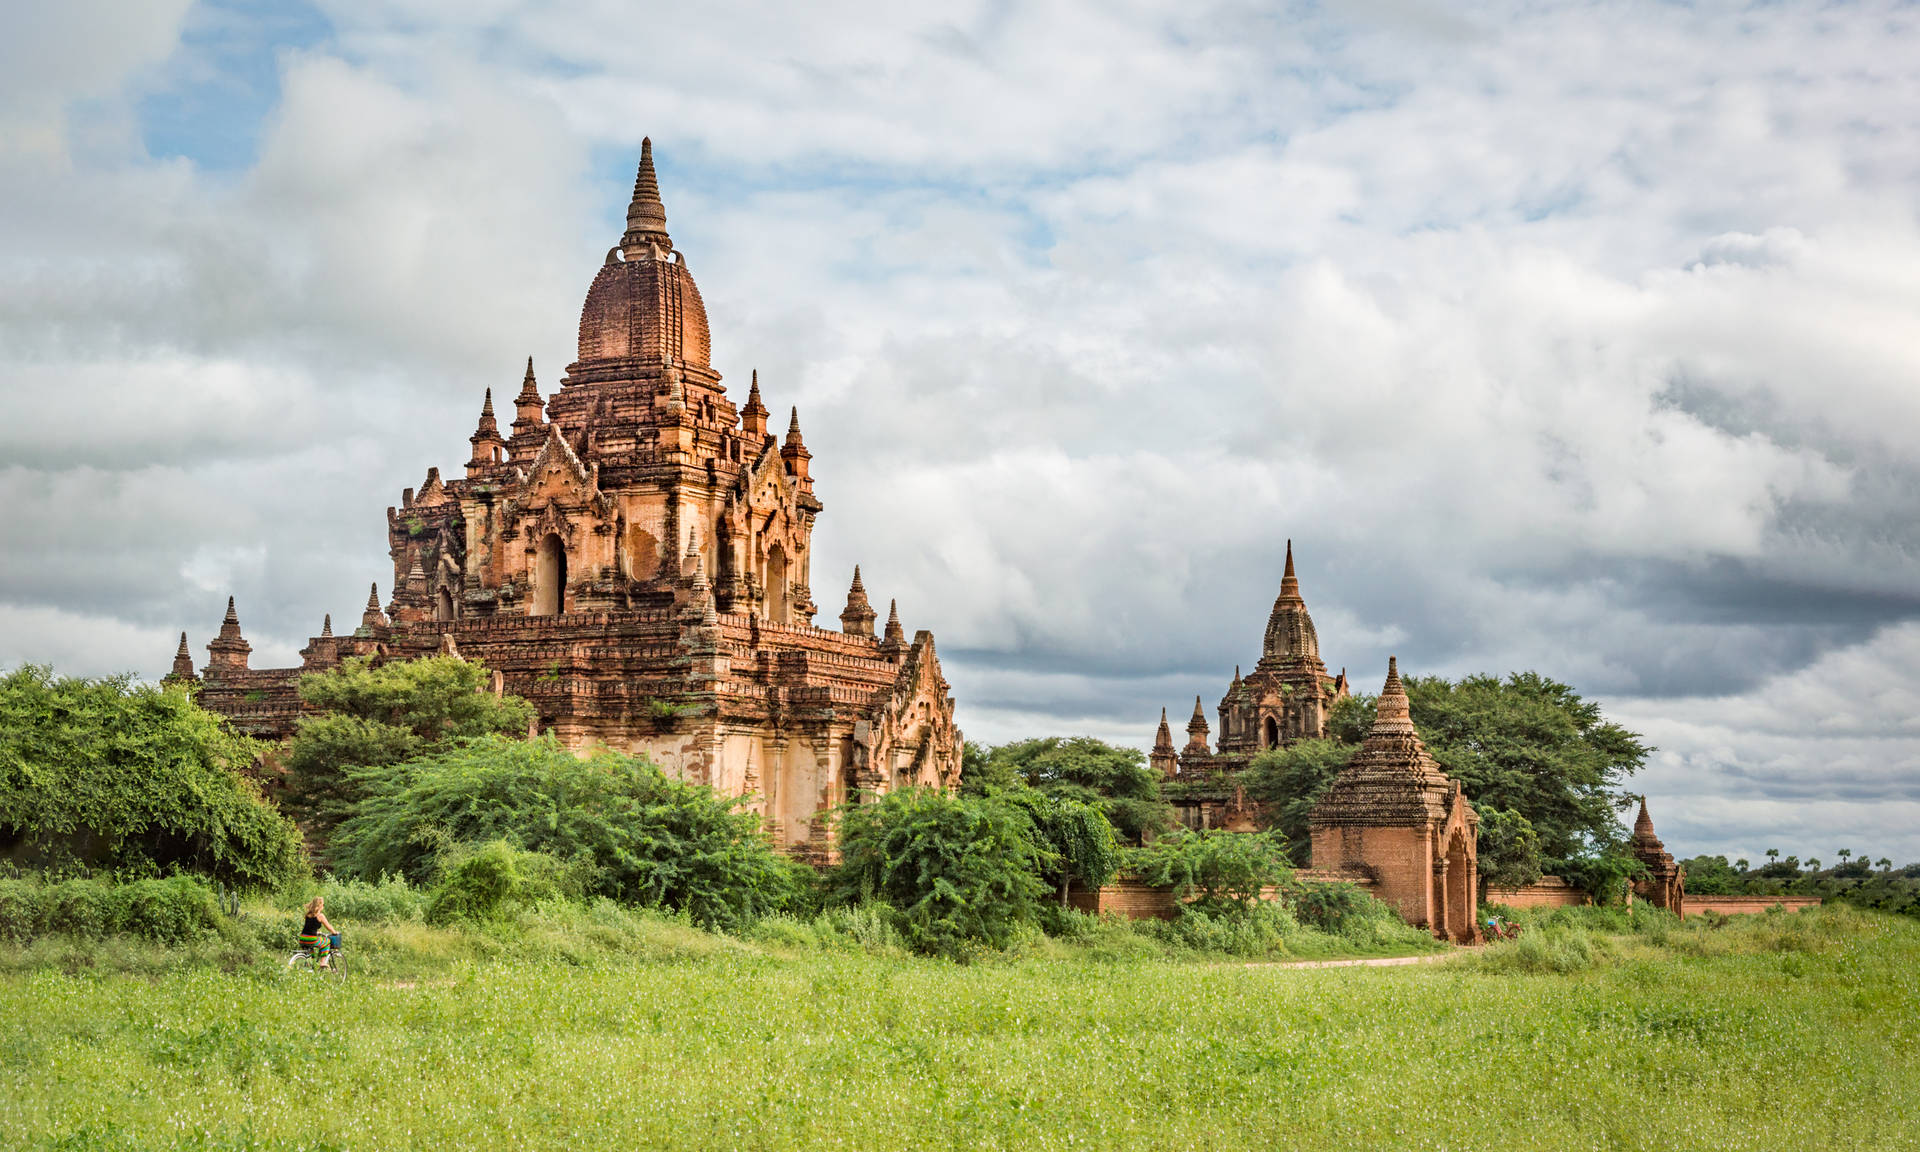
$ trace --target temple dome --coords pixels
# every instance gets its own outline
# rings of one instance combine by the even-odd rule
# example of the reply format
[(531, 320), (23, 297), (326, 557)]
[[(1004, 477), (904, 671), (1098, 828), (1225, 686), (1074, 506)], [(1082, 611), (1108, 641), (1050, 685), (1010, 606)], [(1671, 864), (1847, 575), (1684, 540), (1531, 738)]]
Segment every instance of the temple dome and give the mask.
[(710, 333), (704, 302), (681, 254), (674, 250), (665, 228), (666, 218), (653, 165), (650, 141), (645, 139), (622, 243), (610, 251), (587, 294), (579, 325), (578, 360), (582, 365), (611, 360), (637, 359), (654, 363), (670, 361), (702, 368), (710, 367)]

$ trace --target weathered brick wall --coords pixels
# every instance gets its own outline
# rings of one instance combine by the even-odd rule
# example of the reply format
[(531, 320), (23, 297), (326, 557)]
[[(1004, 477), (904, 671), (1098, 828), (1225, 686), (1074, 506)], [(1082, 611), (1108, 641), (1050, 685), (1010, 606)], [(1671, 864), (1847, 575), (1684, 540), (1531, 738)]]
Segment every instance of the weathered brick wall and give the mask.
[(1567, 883), (1559, 877), (1547, 876), (1535, 884), (1517, 888), (1488, 888), (1485, 903), (1505, 905), (1512, 908), (1577, 906), (1591, 903), (1591, 898), (1586, 892)]
[(1069, 892), (1069, 903), (1079, 911), (1098, 914), (1112, 913), (1131, 919), (1172, 919), (1176, 911), (1176, 902), (1171, 888), (1151, 886), (1134, 880), (1119, 879), (1096, 891), (1075, 888)]
[(1689, 916), (1711, 911), (1727, 915), (1762, 913), (1776, 906), (1792, 911), (1819, 906), (1823, 901), (1817, 897), (1785, 896), (1719, 896), (1688, 893), (1685, 898), (1685, 911)]

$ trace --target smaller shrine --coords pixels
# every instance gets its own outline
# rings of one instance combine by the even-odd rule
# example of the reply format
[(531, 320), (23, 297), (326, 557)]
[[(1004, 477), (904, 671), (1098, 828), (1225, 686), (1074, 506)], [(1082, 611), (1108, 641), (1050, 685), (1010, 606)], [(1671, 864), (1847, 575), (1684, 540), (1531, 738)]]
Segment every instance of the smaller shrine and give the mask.
[(1378, 700), (1376, 720), (1364, 743), (1312, 811), (1309, 822), (1315, 872), (1371, 884), (1374, 896), (1395, 907), (1408, 923), (1460, 944), (1478, 942), (1477, 816), (1458, 782), (1443, 773), (1424, 747), (1411, 718), (1410, 704), (1397, 670), (1397, 659), (1390, 658), (1388, 676)]
[(1630, 843), (1632, 854), (1645, 866), (1646, 872), (1631, 883), (1635, 896), (1679, 916), (1684, 916), (1684, 870), (1667, 850), (1655, 832), (1645, 799), (1642, 795)]

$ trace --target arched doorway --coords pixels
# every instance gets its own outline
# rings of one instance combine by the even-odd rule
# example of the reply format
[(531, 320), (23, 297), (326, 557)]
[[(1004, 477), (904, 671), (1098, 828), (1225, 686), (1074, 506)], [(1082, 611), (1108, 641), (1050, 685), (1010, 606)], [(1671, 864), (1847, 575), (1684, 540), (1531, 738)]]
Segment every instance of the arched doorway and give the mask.
[(788, 560), (783, 548), (777, 544), (769, 550), (765, 575), (766, 611), (768, 620), (784, 624), (790, 622), (790, 607), (788, 585)]
[(1476, 863), (1469, 852), (1465, 835), (1457, 831), (1449, 840), (1446, 857), (1444, 901), (1444, 922), (1449, 936), (1459, 943), (1471, 943), (1475, 937), (1477, 889)]
[(434, 617), (436, 621), (451, 621), (455, 619), (455, 610), (454, 603), (450, 590), (443, 585), (439, 588), (435, 601), (435, 612)]
[(1265, 746), (1270, 748), (1278, 746), (1281, 741), (1279, 724), (1272, 716), (1268, 716), (1265, 721)]
[(567, 559), (564, 545), (558, 535), (549, 533), (542, 541), (537, 551), (534, 575), (534, 595), (530, 615), (554, 615), (564, 611), (564, 600), (567, 575)]

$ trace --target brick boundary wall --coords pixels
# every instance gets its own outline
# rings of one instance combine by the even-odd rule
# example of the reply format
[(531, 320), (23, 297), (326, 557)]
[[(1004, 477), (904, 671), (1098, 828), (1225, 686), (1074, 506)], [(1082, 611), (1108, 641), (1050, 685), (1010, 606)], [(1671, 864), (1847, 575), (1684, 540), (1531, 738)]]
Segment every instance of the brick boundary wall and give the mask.
[(1705, 912), (1714, 912), (1726, 915), (1752, 914), (1763, 913), (1777, 906), (1789, 912), (1822, 905), (1822, 898), (1801, 896), (1719, 896), (1688, 893), (1685, 897), (1685, 913), (1690, 916)]
[(1568, 884), (1559, 877), (1545, 876), (1534, 884), (1518, 888), (1488, 888), (1485, 903), (1500, 904), (1512, 908), (1581, 906), (1591, 903), (1591, 897), (1583, 890)]

